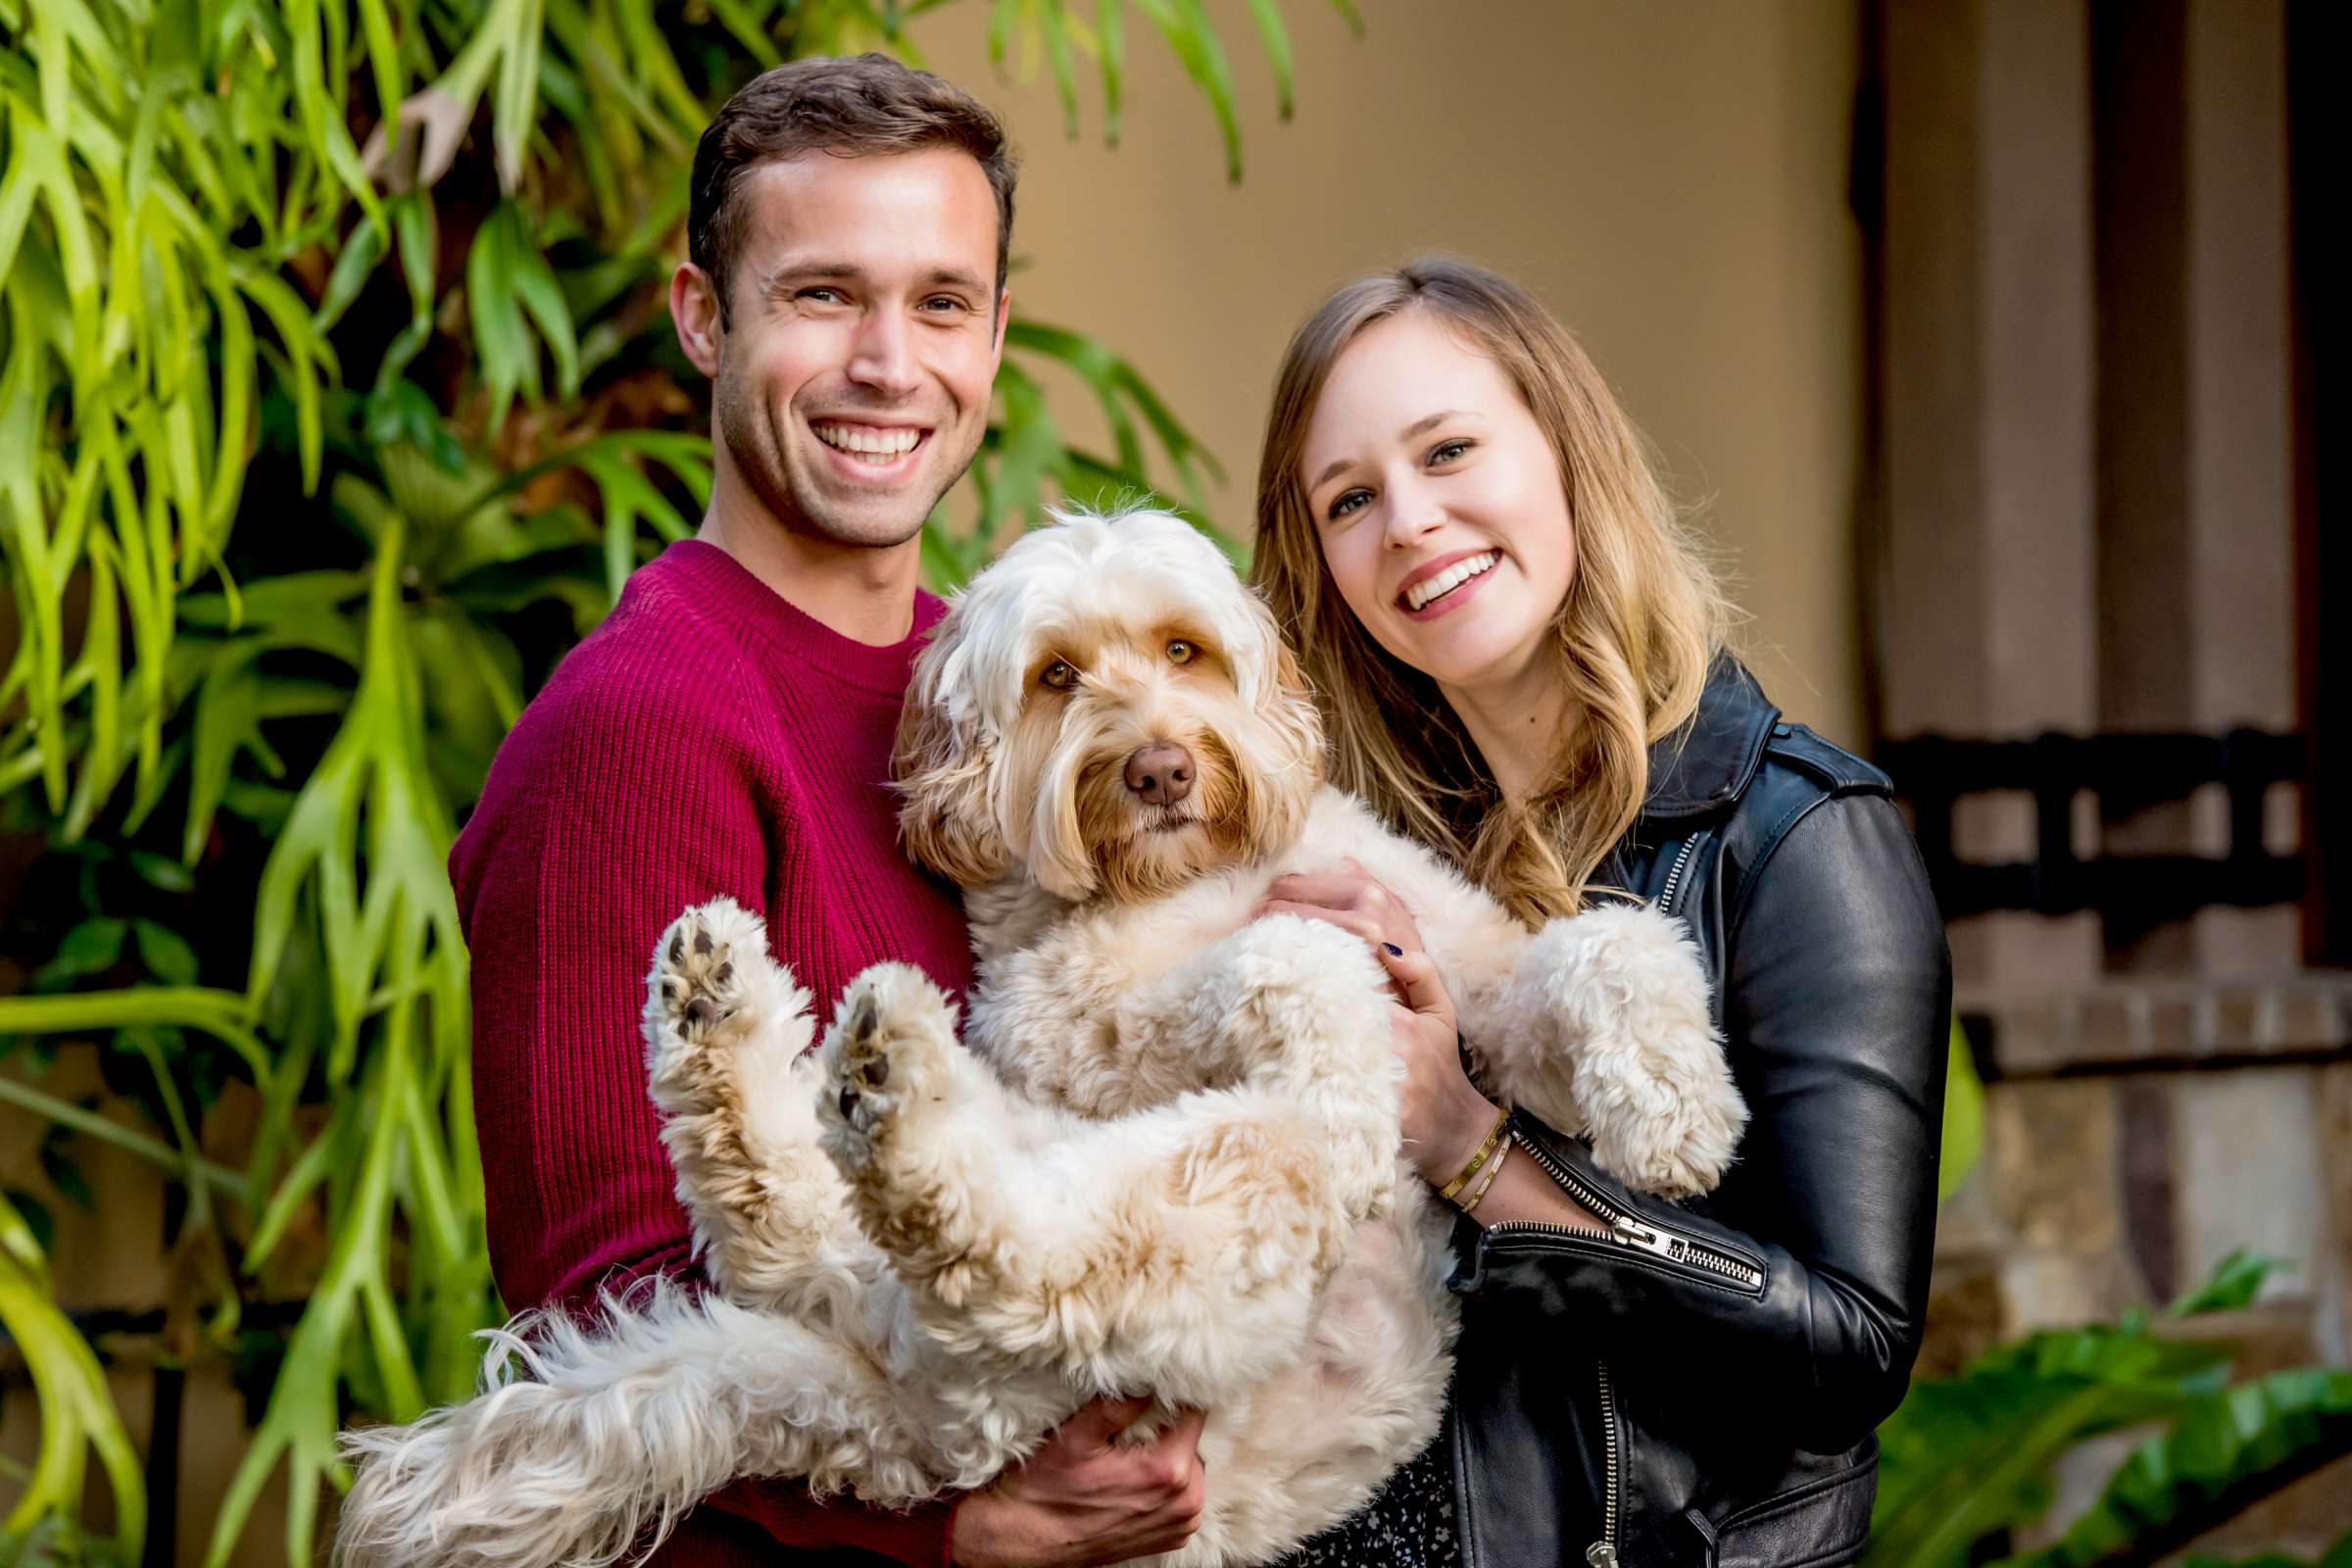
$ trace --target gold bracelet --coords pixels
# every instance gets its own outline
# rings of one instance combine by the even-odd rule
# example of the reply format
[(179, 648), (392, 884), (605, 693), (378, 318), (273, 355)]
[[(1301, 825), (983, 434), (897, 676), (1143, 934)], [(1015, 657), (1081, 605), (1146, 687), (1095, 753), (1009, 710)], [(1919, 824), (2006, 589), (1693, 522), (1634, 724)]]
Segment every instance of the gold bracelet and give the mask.
[(1439, 1192), (1440, 1200), (1449, 1201), (1484, 1167), (1508, 1127), (1510, 1111), (1506, 1106), (1500, 1113), (1485, 1140), (1455, 1177)]
[(1460, 1212), (1466, 1215), (1473, 1210), (1494, 1185), (1516, 1143), (1516, 1134), (1510, 1134), (1504, 1140), (1500, 1150), (1484, 1177), (1467, 1200), (1458, 1205)]

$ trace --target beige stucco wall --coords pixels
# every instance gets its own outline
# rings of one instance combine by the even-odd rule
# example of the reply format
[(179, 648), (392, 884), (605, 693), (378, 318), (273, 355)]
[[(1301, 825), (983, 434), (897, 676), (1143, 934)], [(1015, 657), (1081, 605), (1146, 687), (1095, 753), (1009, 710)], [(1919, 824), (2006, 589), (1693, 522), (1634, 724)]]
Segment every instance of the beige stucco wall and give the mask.
[[(1271, 376), (1286, 334), (1330, 286), (1420, 248), (1447, 248), (1512, 272), (1575, 328), (1732, 558), (1760, 673), (1786, 708), (1837, 737), (1854, 738), (1860, 723), (1850, 533), (1862, 442), (1860, 243), (1844, 200), (1859, 24), (1851, 0), (1364, 0), (1361, 38), (1319, 0), (1286, 0), (1298, 57), (1298, 115), (1279, 122), (1270, 74), (1238, 0), (1214, 0), (1244, 106), (1245, 183), (1226, 183), (1210, 113), (1140, 16), (1130, 16), (1127, 131), (1120, 148), (1102, 146), (1099, 85), (1084, 79), (1082, 138), (1067, 140), (1050, 71), (989, 65), (985, 6), (953, 7), (917, 26), (929, 64), (978, 91), (1006, 114), (1024, 156), (1014, 310), (1096, 332), (1132, 357), (1225, 464), (1229, 482), (1212, 500), (1221, 521), (1246, 525)], [(1073, 432), (1096, 429), (1076, 394), (1057, 405)]]

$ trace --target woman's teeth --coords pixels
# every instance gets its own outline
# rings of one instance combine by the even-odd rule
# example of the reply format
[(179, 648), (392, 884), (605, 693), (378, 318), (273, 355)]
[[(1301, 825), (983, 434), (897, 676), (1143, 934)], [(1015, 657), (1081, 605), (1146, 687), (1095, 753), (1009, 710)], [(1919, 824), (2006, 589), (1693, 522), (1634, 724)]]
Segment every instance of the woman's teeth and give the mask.
[(860, 461), (879, 466), (890, 463), (911, 450), (920, 441), (922, 430), (911, 427), (881, 427), (837, 423), (817, 423), (812, 426), (820, 441)]
[(1499, 558), (1496, 552), (1490, 551), (1459, 562), (1443, 571), (1412, 585), (1404, 594), (1406, 608), (1417, 611), (1474, 577), (1482, 574), (1495, 565)]

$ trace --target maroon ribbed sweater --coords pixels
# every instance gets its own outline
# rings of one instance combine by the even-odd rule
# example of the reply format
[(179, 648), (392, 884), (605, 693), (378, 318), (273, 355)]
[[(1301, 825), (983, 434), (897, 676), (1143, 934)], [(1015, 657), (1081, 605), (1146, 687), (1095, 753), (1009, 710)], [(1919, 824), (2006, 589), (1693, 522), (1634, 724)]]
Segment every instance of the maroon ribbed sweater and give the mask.
[[(887, 648), (857, 644), (799, 612), (713, 545), (686, 540), (633, 574), (612, 613), (563, 662), (499, 751), (479, 805), (453, 849), (451, 872), (472, 956), (473, 1081), (493, 1269), (510, 1307), (592, 1301), (597, 1290), (653, 1271), (694, 1278), (688, 1231), (647, 1089), (638, 1015), (658, 936), (687, 906), (725, 894), (767, 918), (771, 945), (828, 1015), (849, 979), (877, 959), (910, 960), (956, 993), (967, 989), (972, 959), (956, 895), (912, 868), (897, 850), (888, 760), (913, 655), (944, 605), (918, 593), (910, 637)], [(813, 1502), (793, 1483), (742, 1482), (689, 1517), (657, 1560), (670, 1568), (773, 1562), (777, 1545), (858, 1548), (928, 1568), (946, 1563), (950, 1503), (900, 1513)]]

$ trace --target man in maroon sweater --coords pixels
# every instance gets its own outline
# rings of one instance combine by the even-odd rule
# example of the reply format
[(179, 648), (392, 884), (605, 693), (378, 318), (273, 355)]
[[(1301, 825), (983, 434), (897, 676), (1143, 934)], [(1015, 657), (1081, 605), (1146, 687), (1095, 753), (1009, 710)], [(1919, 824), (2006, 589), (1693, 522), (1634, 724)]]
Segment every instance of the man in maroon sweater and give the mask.
[[(827, 1011), (858, 969), (883, 957), (913, 961), (956, 991), (970, 981), (969, 945), (955, 893), (913, 869), (897, 851), (888, 759), (912, 656), (944, 606), (917, 588), (919, 526), (976, 454), (1004, 339), (1013, 172), (1000, 124), (984, 107), (938, 78), (873, 57), (797, 63), (766, 74), (730, 100), (700, 142), (692, 179), (688, 262), (672, 277), (671, 308), (683, 352), (714, 383), (712, 493), (699, 532), (633, 575), (612, 614), (564, 661), (503, 747), (450, 863), (473, 956), (474, 1083), (493, 1263), (509, 1305), (590, 1304), (598, 1293), (652, 1271), (691, 1277), (697, 1269), (645, 1083), (638, 1013), (657, 937), (683, 908), (724, 894), (766, 914), (773, 948)], [(1197, 1415), (1148, 1447), (1112, 1444), (1142, 1400), (1090, 1404), (1024, 1467), (989, 1489), (904, 1513), (814, 1500), (791, 1481), (741, 1481), (686, 1520), (659, 1559), (674, 1568), (762, 1562), (824, 1546), (934, 1568), (1093, 1564), (1175, 1547), (1196, 1524), (1201, 1495)]]

